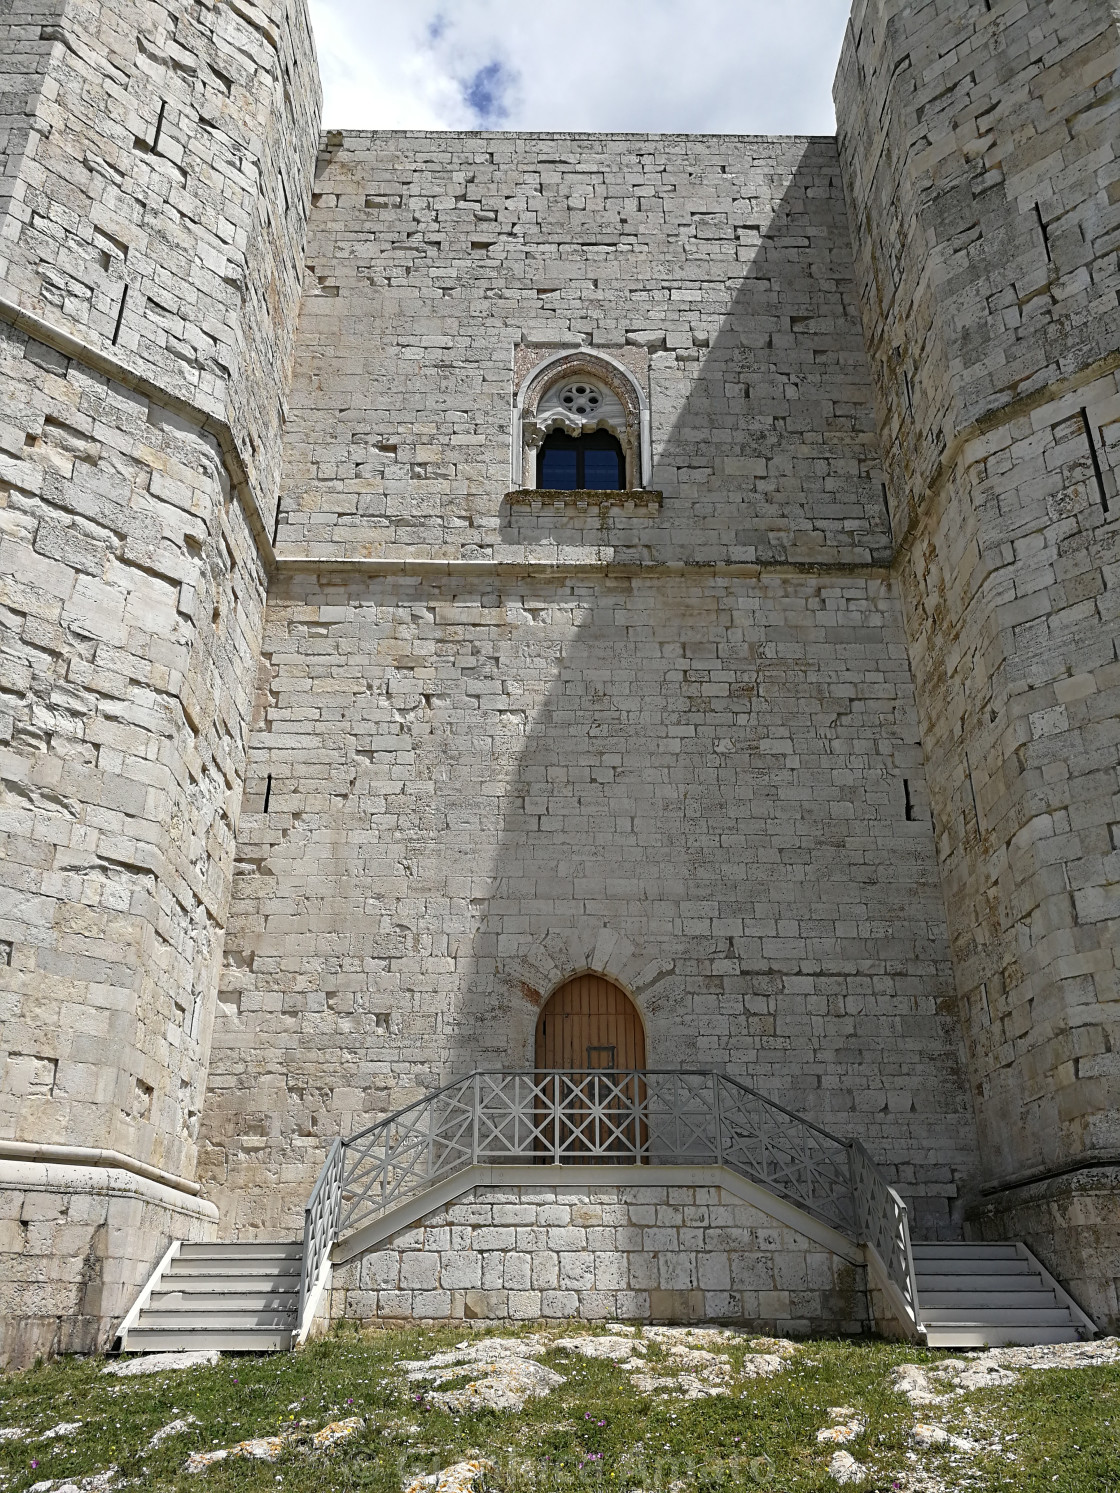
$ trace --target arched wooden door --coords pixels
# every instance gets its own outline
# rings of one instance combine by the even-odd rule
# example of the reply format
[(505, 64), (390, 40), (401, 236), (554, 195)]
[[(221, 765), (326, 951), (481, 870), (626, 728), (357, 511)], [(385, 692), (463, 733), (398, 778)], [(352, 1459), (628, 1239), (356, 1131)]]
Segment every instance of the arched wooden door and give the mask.
[(583, 974), (568, 981), (553, 993), (541, 1011), (536, 1032), (536, 1069), (541, 1070), (573, 1070), (580, 1072), (645, 1068), (644, 1032), (636, 1009), (624, 991), (601, 975)]
[(551, 1161), (574, 1164), (639, 1163), (644, 1161), (649, 1130), (644, 1118), (645, 1080), (639, 1071), (645, 1067), (644, 1033), (636, 1008), (620, 988), (597, 974), (577, 975), (554, 992), (540, 1013), (536, 1037), (536, 1067), (543, 1086), (536, 1122), (541, 1128), (541, 1151), (551, 1152)]

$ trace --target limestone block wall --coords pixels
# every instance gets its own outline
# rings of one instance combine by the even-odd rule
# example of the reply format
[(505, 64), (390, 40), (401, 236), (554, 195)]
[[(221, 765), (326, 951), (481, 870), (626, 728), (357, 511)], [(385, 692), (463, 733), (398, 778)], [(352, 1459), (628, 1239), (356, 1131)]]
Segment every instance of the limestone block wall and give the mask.
[(124, 1318), (172, 1237), (191, 1242), (206, 1241), (214, 1236), (217, 1213), (213, 1205), (180, 1189), (163, 1185), (120, 1168), (52, 1164), (0, 1159), (0, 1252), (5, 1264), (0, 1290), (0, 1362), (17, 1369), (60, 1353), (88, 1353), (106, 1347), (107, 1333)]
[[(167, 1198), (149, 1197), (142, 1230), (88, 1222), (90, 1270), (112, 1284), (96, 1296), (65, 1270), (39, 1272), (44, 1249), (30, 1226), (52, 1188), (57, 1217), (69, 1217), (69, 1189), (114, 1193), (101, 1153), (157, 1171), (164, 1191), (192, 1208), (194, 1170), (271, 551), (268, 530), (279, 465), (280, 394), (288, 372), (317, 127), (318, 85), (303, 6), (65, 3), (54, 10), (19, 0), (6, 8), (0, 126), (5, 146), (0, 253), (0, 1157), (31, 1141), (67, 1147), (63, 1173), (40, 1161), (40, 1187), (20, 1192), (3, 1245), (12, 1341), (102, 1344), (126, 1284), (147, 1272), (180, 1222)], [(69, 1174), (89, 1162), (80, 1187)]]
[[(901, 539), (900, 577), (987, 1189), (1113, 1162), (1120, 1152), (1117, 942), (1120, 675), (1114, 643), (1118, 500), (1116, 483), (1118, 300), (1117, 28), (1114, 9), (1102, 0), (980, 6), (945, 0), (903, 7), (890, 0), (860, 0), (854, 10), (836, 87), (840, 142), (894, 526)], [(1028, 1241), (1060, 1277), (1066, 1264), (1060, 1230)], [(1023, 1216), (1008, 1192), (1008, 1229)], [(1079, 1251), (1067, 1236), (1070, 1270)]]
[(18, 182), (25, 152), (32, 132), (36, 108), (52, 52), (51, 34), (61, 14), (64, 0), (41, 0), (40, 4), (7, 5), (0, 19), (0, 221), (7, 215), (12, 193)]
[(148, 399), (0, 323), (0, 373), (8, 398), (0, 440), (5, 484), (0, 493), (0, 666), (3, 670), (0, 704), (0, 895), (3, 1082), (0, 1086), (0, 1138), (112, 1148), (180, 1176), (193, 1173), (243, 777), (264, 602), (265, 574), (241, 507), (231, 499), (217, 441)]
[(1120, 1168), (1099, 1166), (1001, 1191), (976, 1208), (970, 1220), (970, 1236), (980, 1239), (999, 1240), (1010, 1237), (1028, 1240), (1040, 1258), (1060, 1260), (1069, 1291), (1102, 1331), (1120, 1319), (1120, 1296), (1117, 1289), (1116, 1242), (1120, 1234)]
[[(889, 541), (838, 157), (831, 138), (329, 133), (319, 160), (307, 249), (308, 271), (285, 441), (280, 547), (300, 554), (455, 559), (545, 559), (575, 551), (588, 558), (755, 562), (760, 559), (858, 562), (887, 557)], [(610, 508), (588, 527), (584, 513), (510, 507), (513, 400), (522, 380), (552, 352), (583, 345), (622, 361), (649, 400), (654, 488), (665, 500), (637, 524)]]
[(568, 975), (590, 967), (617, 979), (640, 1007), (649, 1066), (722, 1067), (842, 1134), (859, 1134), (917, 1204), (919, 1237), (959, 1229), (959, 1191), (975, 1167), (972, 1119), (959, 1071), (947, 945), (901, 619), (887, 578), (775, 574), (494, 574), (389, 579), (290, 564), (271, 592), (206, 1105), (200, 1170), (226, 1236), (291, 1235), (329, 1143), (473, 1067), (531, 1068), (540, 1003)]
[(544, 1185), (480, 1186), (334, 1270), (329, 1305), (331, 1319), (437, 1321), (562, 1319), (656, 1321), (729, 1321), (770, 1333), (867, 1332), (866, 1269), (717, 1186)]
[(144, 0), (57, 0), (48, 13), (41, 0), (14, 0), (4, 20), (13, 47), (4, 64), (14, 83), (0, 99), (10, 115), (10, 188), (0, 238), (0, 273), (5, 295), (67, 329), (113, 349), (128, 364), (229, 422), (253, 492), (270, 530), (279, 466), (279, 437), (302, 274), (303, 253), (321, 93), (303, 0), (193, 6)]

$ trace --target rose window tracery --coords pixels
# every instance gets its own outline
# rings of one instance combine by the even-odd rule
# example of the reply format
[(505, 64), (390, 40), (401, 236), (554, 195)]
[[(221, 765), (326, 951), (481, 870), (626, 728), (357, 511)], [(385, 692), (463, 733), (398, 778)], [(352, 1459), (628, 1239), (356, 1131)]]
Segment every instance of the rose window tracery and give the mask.
[(575, 382), (562, 387), (559, 395), (560, 403), (577, 415), (581, 417), (594, 413), (603, 401), (602, 393), (593, 384), (582, 382)]

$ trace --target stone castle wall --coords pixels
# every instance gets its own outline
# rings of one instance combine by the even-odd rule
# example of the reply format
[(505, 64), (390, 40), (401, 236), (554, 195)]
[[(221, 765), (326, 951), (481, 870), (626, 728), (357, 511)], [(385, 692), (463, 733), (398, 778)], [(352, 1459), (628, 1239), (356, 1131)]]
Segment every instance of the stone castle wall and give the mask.
[[(595, 135), (465, 135), (391, 133), (328, 135), (319, 164), (308, 241), (308, 277), (285, 438), (280, 550), (317, 556), (506, 561), (556, 558), (750, 563), (766, 560), (863, 563), (890, 557), (872, 407), (835, 141), (828, 139)], [(511, 402), (528, 370), (559, 348), (602, 349), (626, 364), (649, 399), (653, 439), (652, 488), (664, 494), (661, 505), (634, 516), (608, 508), (596, 532), (577, 508), (511, 513)]]
[(318, 129), (320, 92), (306, 10), (297, 0), (232, 6), (204, 3), (188, 11), (175, 3), (69, 0), (13, 0), (4, 22), (15, 45), (6, 65), (12, 92), (0, 94), (0, 125), (8, 134), (9, 199), (0, 242), (0, 270), (6, 298), (93, 343), (230, 426), (240, 465), (270, 529), (279, 471), (282, 402), (300, 297), (304, 242)]
[(900, 617), (886, 579), (710, 575), (502, 575), (370, 581), (329, 572), (289, 575), (272, 590), (204, 1125), (203, 1175), (229, 1235), (295, 1229), (329, 1137), (350, 1132), (472, 1067), (530, 1068), (541, 1000), (573, 970), (599, 968), (631, 991), (645, 1021), (649, 1065), (723, 1067), (842, 1134), (860, 1134), (916, 1198), (923, 1232), (950, 1232), (959, 1182), (974, 1166), (972, 1122), (959, 1076), (940, 895), (927, 816), (906, 820), (906, 792), (919, 807), (926, 801)]
[[(195, 1164), (228, 1236), (291, 1234), (329, 1141), (476, 1065), (529, 1066), (539, 1005), (566, 976), (591, 968), (617, 979), (640, 1007), (650, 1064), (721, 1066), (870, 1147), (915, 1202), (917, 1236), (975, 1231), (1024, 1237), (1102, 1322), (1115, 1320), (1118, 1283), (1110, 1183), (1120, 1151), (1116, 1060), (1120, 672), (1113, 635), (1120, 433), (1115, 13), (1107, 1), (856, 0), (836, 88), (839, 139), (317, 132), (319, 87), (302, 3), (12, 0), (0, 21), (0, 1218), (7, 1356), (96, 1346), (173, 1231), (213, 1229)], [(604, 499), (511, 491), (518, 387), (553, 353), (584, 349), (616, 359), (649, 403), (650, 491)]]
[[(1114, 471), (1120, 430), (1117, 234), (1120, 216), (1116, 81), (1120, 55), (1115, 9), (1101, 0), (981, 7), (947, 0), (908, 6), (863, 0), (855, 7), (836, 89), (840, 143), (895, 532), (902, 537), (899, 572), (984, 1170), (989, 1237), (999, 1189), (1115, 1162), (1120, 1153), (1118, 988), (1120, 671), (1115, 644), (1120, 496)], [(1026, 1240), (1060, 1277), (1085, 1254), (1071, 1232)], [(1092, 1309), (1115, 1320), (1116, 1255)], [(1054, 1219), (1082, 1213), (1096, 1191), (1087, 1179)], [(1009, 1193), (1007, 1227), (1026, 1214)]]
[[(530, 1067), (539, 1004), (566, 975), (591, 966), (620, 979), (642, 1011), (650, 1064), (726, 1066), (830, 1126), (861, 1133), (918, 1197), (924, 1230), (952, 1231), (961, 1178), (974, 1169), (972, 1130), (944, 1005), (951, 986), (898, 606), (876, 561), (889, 555), (838, 163), (833, 141), (568, 136), (329, 135), (319, 163), (285, 452), (276, 584), (270, 594), (250, 774), (204, 1127), (204, 1173), (228, 1234), (292, 1231), (329, 1137), (355, 1128), (472, 1066)], [(590, 508), (549, 494), (514, 507), (509, 498), (514, 395), (526, 373), (560, 346), (605, 351), (628, 367), (650, 402), (653, 494)]]
[[(317, 78), (303, 9), (67, 3), (52, 14), (18, 0), (6, 10), (4, 219), (0, 232), (0, 357), (5, 396), (0, 438), (0, 1149), (6, 1192), (6, 1313), (11, 1332), (36, 1351), (96, 1345), (148, 1259), (164, 1208), (164, 1248), (184, 1211), (212, 1229), (212, 1214), (198, 1210), (194, 1172), (270, 556), (267, 522), (279, 474), (279, 391), (287, 378), (317, 127)], [(132, 1206), (114, 1179), (135, 1167), (156, 1178), (139, 1235), (107, 1224), (84, 1193)], [(89, 1166), (89, 1187), (49, 1198), (53, 1167)], [(51, 1162), (28, 1159), (29, 1144), (54, 1147)], [(85, 1260), (79, 1299), (71, 1259)]]

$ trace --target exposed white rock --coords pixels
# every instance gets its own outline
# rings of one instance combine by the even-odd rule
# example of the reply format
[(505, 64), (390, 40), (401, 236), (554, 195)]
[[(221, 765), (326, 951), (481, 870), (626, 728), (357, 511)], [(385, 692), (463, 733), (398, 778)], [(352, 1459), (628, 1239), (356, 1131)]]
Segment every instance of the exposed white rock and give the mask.
[(712, 1397), (724, 1396), (730, 1394), (730, 1387), (726, 1384), (716, 1382), (687, 1373), (676, 1375), (661, 1375), (646, 1373), (636, 1373), (630, 1378), (634, 1387), (640, 1394), (653, 1395), (663, 1392), (691, 1401)]
[(332, 1422), (315, 1432), (306, 1432), (299, 1428), (274, 1435), (247, 1439), (229, 1448), (220, 1448), (205, 1452), (192, 1453), (188, 1459), (185, 1470), (192, 1473), (202, 1472), (212, 1465), (230, 1458), (239, 1457), (275, 1462), (286, 1447), (295, 1443), (306, 1443), (311, 1451), (320, 1451), (356, 1434), (364, 1424), (362, 1417), (352, 1417), (343, 1420)]
[(555, 1343), (539, 1335), (533, 1334), (521, 1338), (507, 1337), (486, 1337), (475, 1340), (468, 1339), (449, 1349), (438, 1352), (423, 1360), (401, 1360), (399, 1367), (407, 1371), (410, 1377), (427, 1377), (421, 1371), (457, 1364), (462, 1365), (487, 1361), (501, 1356), (515, 1356), (519, 1358), (534, 1358), (542, 1355), (554, 1346), (563, 1346), (563, 1342)]
[(561, 1338), (555, 1345), (558, 1350), (574, 1352), (591, 1359), (611, 1360), (625, 1367), (629, 1362), (639, 1361), (646, 1352), (644, 1345), (634, 1338), (614, 1335)]
[(158, 1447), (164, 1441), (187, 1430), (191, 1427), (199, 1424), (197, 1418), (189, 1414), (186, 1416), (175, 1420), (155, 1432), (148, 1444), (148, 1450), (152, 1450)]
[(1120, 1338), (1113, 1337), (1098, 1341), (1029, 1346), (1017, 1346), (989, 1349), (958, 1358), (948, 1358), (931, 1365), (903, 1364), (892, 1369), (893, 1387), (916, 1407), (938, 1404), (951, 1395), (1016, 1383), (1022, 1370), (1071, 1369), (1120, 1362)]
[(768, 1337), (754, 1337), (748, 1340), (748, 1346), (753, 1353), (776, 1354), (784, 1358), (792, 1358), (797, 1351), (797, 1345), (787, 1339)]
[(769, 1377), (780, 1372), (786, 1367), (787, 1356), (773, 1353), (747, 1354), (743, 1360), (740, 1373), (743, 1378), (756, 1378)]
[(205, 1366), (214, 1366), (219, 1360), (221, 1355), (217, 1349), (149, 1354), (129, 1359), (121, 1359), (107, 1364), (102, 1368), (103, 1373), (124, 1377), (153, 1374)]
[(742, 1341), (743, 1334), (731, 1328), (671, 1326), (648, 1326), (643, 1329), (643, 1337), (647, 1340), (665, 1345), (688, 1346), (701, 1348), (726, 1345)]
[[(433, 1403), (452, 1410), (474, 1409), (483, 1406), (498, 1410), (521, 1410), (529, 1398), (546, 1395), (565, 1382), (563, 1376), (535, 1361), (551, 1344), (537, 1337), (522, 1338), (492, 1338), (473, 1343), (465, 1343), (424, 1360), (407, 1360), (402, 1363), (410, 1382), (432, 1384), (426, 1396)], [(467, 1369), (478, 1369), (478, 1376), (466, 1384), (444, 1392), (439, 1386), (461, 1377)]]
[(917, 1407), (937, 1403), (941, 1397), (932, 1385), (926, 1367), (914, 1364), (904, 1364), (895, 1367), (892, 1371), (893, 1388), (899, 1393), (904, 1394), (911, 1404)]
[(1114, 1336), (1097, 1341), (1000, 1348), (989, 1350), (978, 1361), (982, 1363), (994, 1362), (1003, 1369), (1027, 1369), (1080, 1368), (1120, 1362), (1120, 1337)]
[(817, 1443), (844, 1445), (853, 1441), (865, 1431), (866, 1425), (865, 1421), (857, 1417), (851, 1420), (820, 1429), (817, 1433)]
[(919, 1422), (915, 1424), (910, 1433), (911, 1440), (919, 1447), (949, 1447), (955, 1450), (974, 1453), (979, 1449), (977, 1444), (967, 1439), (953, 1435), (941, 1426)]
[(487, 1474), (494, 1472), (494, 1464), (484, 1459), (462, 1461), (451, 1465), (435, 1474), (418, 1476), (403, 1486), (402, 1493), (437, 1493), (479, 1493), (486, 1485)]
[(837, 1450), (832, 1456), (829, 1466), (829, 1472), (832, 1478), (839, 1484), (849, 1484), (861, 1481), (867, 1476), (867, 1469), (847, 1452), (843, 1450)]
[(731, 1375), (731, 1366), (726, 1357), (703, 1350), (681, 1346), (671, 1346), (668, 1351), (668, 1357), (675, 1367), (723, 1378)]
[(100, 1473), (74, 1480), (68, 1479), (51, 1479), (41, 1480), (31, 1485), (27, 1493), (103, 1493), (115, 1486), (119, 1478), (118, 1469), (114, 1466)]

